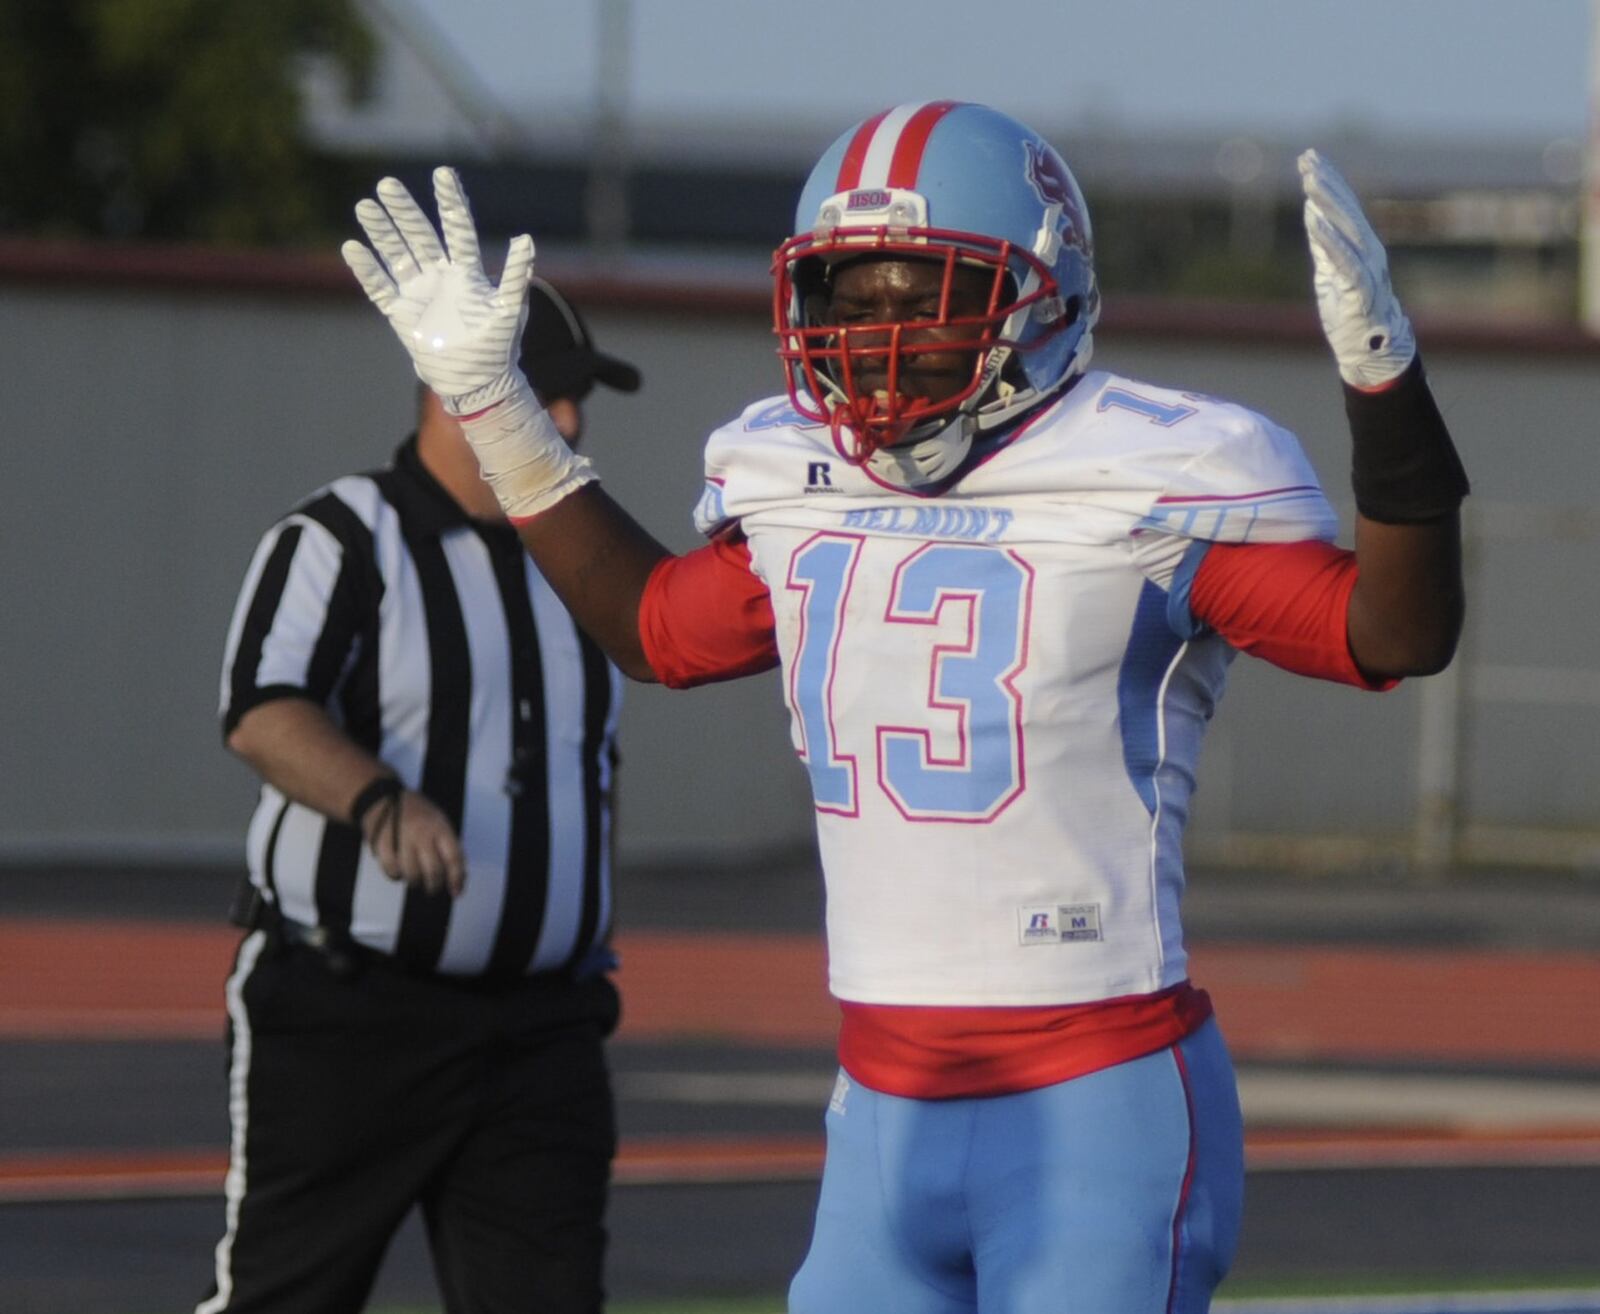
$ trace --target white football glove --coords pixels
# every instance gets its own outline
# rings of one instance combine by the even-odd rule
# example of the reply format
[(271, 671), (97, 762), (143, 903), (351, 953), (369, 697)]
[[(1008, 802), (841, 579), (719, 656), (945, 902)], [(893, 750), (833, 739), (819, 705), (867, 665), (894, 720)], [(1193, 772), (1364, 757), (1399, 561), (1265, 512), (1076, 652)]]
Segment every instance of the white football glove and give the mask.
[(1314, 288), (1324, 333), (1335, 355), (1341, 377), (1352, 386), (1364, 390), (1378, 390), (1403, 373), (1417, 354), (1413, 331), (1392, 290), (1385, 249), (1368, 222), (1355, 195), (1341, 174), (1314, 150), (1307, 150), (1297, 158), (1305, 198), (1304, 221), (1314, 266)]
[(443, 246), (432, 222), (399, 180), (385, 177), (377, 184), (377, 199), (363, 199), (355, 209), (372, 249), (352, 240), (343, 244), (340, 252), (374, 305), (383, 313), (412, 358), (417, 375), (461, 423), (485, 476), (511, 519), (531, 517), (595, 477), (586, 459), (575, 456), (534, 394), (517, 362), (534, 254), (533, 240), (525, 233), (512, 239), (498, 287), (484, 273), (473, 217), (456, 171), (440, 166), (432, 175), (444, 239)]

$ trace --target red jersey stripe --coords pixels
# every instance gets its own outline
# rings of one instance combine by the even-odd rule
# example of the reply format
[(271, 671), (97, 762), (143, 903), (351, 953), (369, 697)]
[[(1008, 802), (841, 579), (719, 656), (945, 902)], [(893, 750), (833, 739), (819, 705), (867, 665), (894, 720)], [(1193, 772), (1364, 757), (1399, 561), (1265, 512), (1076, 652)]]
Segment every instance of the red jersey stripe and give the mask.
[(1193, 1090), (1187, 1066), (1181, 1050), (1174, 1048), (1173, 1055), (1185, 1097), (1188, 1133), (1188, 1149), (1185, 1171), (1172, 1224), (1172, 1248), (1167, 1307), (1169, 1314), (1176, 1308), (1179, 1295), (1179, 1280), (1185, 1253), (1184, 1245), (1196, 1167), (1195, 1127)]
[(1320, 493), (1320, 488), (1316, 485), (1295, 485), (1232, 495), (1163, 496), (1157, 499), (1157, 504), (1162, 505), (1194, 503), (1220, 503), (1253, 500), (1281, 496), (1293, 493)]
[(891, 111), (886, 109), (861, 124), (846, 150), (840, 167), (835, 186), (836, 192), (854, 189), (859, 185), (862, 168), (873, 138), (879, 126)]
[(1197, 1030), (1213, 1013), (1209, 994), (1185, 982), (1160, 992), (1081, 1004), (1032, 1007), (931, 1007), (882, 1005), (841, 1001), (840, 1064), (851, 1077), (873, 1090), (902, 1097), (930, 1099), (997, 1095), (1041, 1088), (1162, 1050)]
[(926, 146), (934, 128), (944, 115), (962, 103), (954, 101), (935, 101), (923, 106), (909, 119), (901, 133), (893, 154), (887, 181), (888, 187), (912, 189), (916, 184)]

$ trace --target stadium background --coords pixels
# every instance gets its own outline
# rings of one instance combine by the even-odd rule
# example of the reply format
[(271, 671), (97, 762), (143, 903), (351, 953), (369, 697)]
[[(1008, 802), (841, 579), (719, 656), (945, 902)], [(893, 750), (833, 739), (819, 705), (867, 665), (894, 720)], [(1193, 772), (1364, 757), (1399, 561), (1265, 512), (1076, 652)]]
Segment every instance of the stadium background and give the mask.
[[(238, 854), (253, 778), (220, 751), (214, 718), (218, 655), (232, 600), (253, 545), (281, 508), (340, 471), (380, 463), (411, 427), (409, 367), (334, 256), (0, 243), (0, 335), (7, 344), (6, 568), (0, 586), (7, 647), (0, 711), (10, 748), (0, 765), (0, 859), (215, 862)], [(1572, 327), (1497, 329), (1418, 317), (1431, 377), (1475, 483), (1467, 514), (1472, 591), (1466, 641), (1452, 674), (1375, 699), (1236, 663), (1231, 697), (1211, 736), (1192, 829), (1196, 858), (1233, 864), (1476, 863), (1593, 868), (1600, 860), (1600, 614), (1579, 602), (1600, 567), (1600, 520), (1584, 494), (1600, 484), (1592, 417), (1600, 413), (1600, 348)], [(588, 448), (613, 493), (671, 547), (693, 546), (689, 512), (697, 496), (704, 435), (782, 385), (773, 354), (763, 262), (752, 259), (741, 280), (708, 284), (693, 269), (600, 278), (581, 264), (543, 266), (589, 309), (599, 340), (642, 367), (649, 386), (638, 398), (594, 395)], [(623, 724), (630, 789), (620, 847), (626, 864), (793, 858), (809, 850), (811, 826), (803, 772), (793, 763), (780, 696), (772, 676), (682, 696), (647, 687), (630, 691)], [(1333, 498), (1346, 499), (1347, 441), (1339, 396), (1309, 304), (1210, 305), (1121, 297), (1108, 295), (1096, 362), (1130, 375), (1244, 400), (1298, 431)]]
[[(1241, 662), (1209, 744), (1192, 830), (1191, 938), (1240, 1056), (1252, 1136), (1251, 1203), (1239, 1289), (1495, 1284), (1600, 1287), (1600, 660), (1595, 607), (1600, 348), (1571, 322), (1576, 230), (1508, 223), (1550, 177), (1513, 149), (1434, 151), (1353, 139), (1344, 155), (1397, 245), (1401, 285), (1423, 288), (1417, 319), (1431, 375), (1471, 472), (1468, 632), (1452, 672), (1374, 700)], [(223, 628), (251, 545), (282, 506), (340, 471), (378, 462), (410, 427), (408, 368), (330, 250), (226, 249), (171, 242), (63, 240), (0, 230), (0, 325), (8, 419), (0, 523), (0, 1309), (36, 1314), (141, 1314), (192, 1299), (218, 1228), (223, 1117), (220, 986), (231, 936), (222, 924), (253, 788), (219, 745), (213, 710)], [(822, 987), (808, 804), (773, 676), (681, 696), (634, 686), (627, 702), (620, 898), (627, 1018), (616, 1049), (626, 1131), (614, 1227), (618, 1297), (775, 1296), (806, 1239), (832, 1019)], [(636, 222), (683, 214), (683, 195), (719, 195), (727, 232), (652, 234), (648, 253), (591, 250), (575, 222), (586, 180), (559, 151), (541, 161), (463, 163), (468, 185), (497, 232), (526, 220), (548, 243), (543, 269), (585, 306), (599, 339), (645, 371), (643, 394), (592, 398), (589, 447), (610, 487), (666, 543), (687, 548), (704, 434), (777, 386), (759, 241), (799, 176), (708, 159), (632, 173)], [(1288, 149), (1265, 143), (1257, 171), (1279, 182), (1245, 198), (1214, 180), (1218, 144), (1187, 140), (1132, 156), (1103, 141), (1071, 149), (1103, 234), (1141, 233), (1114, 253), (1097, 364), (1253, 404), (1298, 431), (1336, 501), (1343, 497), (1347, 442), (1332, 372), (1306, 296), (1248, 302), (1173, 297), (1157, 275), (1250, 243), (1295, 249)], [(1443, 239), (1441, 198), (1470, 183), (1484, 231), (1506, 230), (1506, 249)], [(384, 1298), (425, 1306), (429, 1280), (414, 1230), (384, 1275)], [(421, 162), (399, 154), (383, 166), (413, 177)]]

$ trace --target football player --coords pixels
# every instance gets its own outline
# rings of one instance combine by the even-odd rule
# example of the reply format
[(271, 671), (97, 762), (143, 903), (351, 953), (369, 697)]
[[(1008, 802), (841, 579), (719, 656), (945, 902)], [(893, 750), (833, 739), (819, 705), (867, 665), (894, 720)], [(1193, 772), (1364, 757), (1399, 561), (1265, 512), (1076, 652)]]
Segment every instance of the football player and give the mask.
[(1204, 1311), (1234, 1252), (1242, 1200), (1242, 1134), (1233, 1073), (1207, 994), (1188, 977), (1180, 922), (1181, 841), (1201, 739), (1237, 650), (1304, 674), (1377, 690), (1449, 663), (1462, 619), (1458, 508), (1468, 484), (1423, 375), (1411, 328), (1390, 288), (1384, 250), (1338, 172), (1311, 150), (1299, 159), (1317, 305), (1345, 387), (1358, 513), (1353, 551), (1335, 546), (1336, 518), (1293, 434), (1244, 406), (1088, 369), (1100, 305), (1088, 212), (1073, 176), (1052, 146), (1017, 121), (980, 105), (934, 102), (893, 107), (844, 132), (813, 169), (773, 268), (786, 395), (757, 402), (710, 437), (698, 521), (708, 545), (673, 557), (613, 503), (541, 411), (513, 357), (532, 241), (514, 239), (498, 286), (484, 277), (467, 200), (452, 170), (434, 174), (443, 238), (401, 184), (387, 178), (357, 211), (372, 248), (348, 242), (345, 257), (411, 353), (419, 374), (461, 419), (483, 469), (543, 573), (626, 673), (680, 688), (782, 665), (795, 745), (812, 781), (826, 891), (830, 984), (842, 1007), (839, 1077), (827, 1117), (828, 1150), (812, 1246), (790, 1292), (796, 1314), (1041, 1314), (1067, 1307), (1141, 1314)]

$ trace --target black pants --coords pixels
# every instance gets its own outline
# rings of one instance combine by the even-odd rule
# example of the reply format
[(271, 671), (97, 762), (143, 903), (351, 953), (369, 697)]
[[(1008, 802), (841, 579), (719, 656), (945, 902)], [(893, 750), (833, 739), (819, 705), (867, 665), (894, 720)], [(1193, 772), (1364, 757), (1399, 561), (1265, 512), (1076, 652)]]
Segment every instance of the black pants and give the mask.
[(602, 1308), (603, 1219), (615, 1136), (614, 1106), (602, 1043), (617, 1021), (617, 992), (604, 977), (580, 983), (531, 979), (499, 991), (408, 975), (380, 962), (339, 976), (314, 949), (280, 945), (264, 930), (246, 936), (229, 982), (231, 1161), (227, 1182), (227, 1231), (217, 1250), (213, 1295), (198, 1307), (207, 1314), (352, 1314), (363, 1307), (388, 1243), (412, 1204), (420, 1202), (448, 1314), (594, 1314)]

